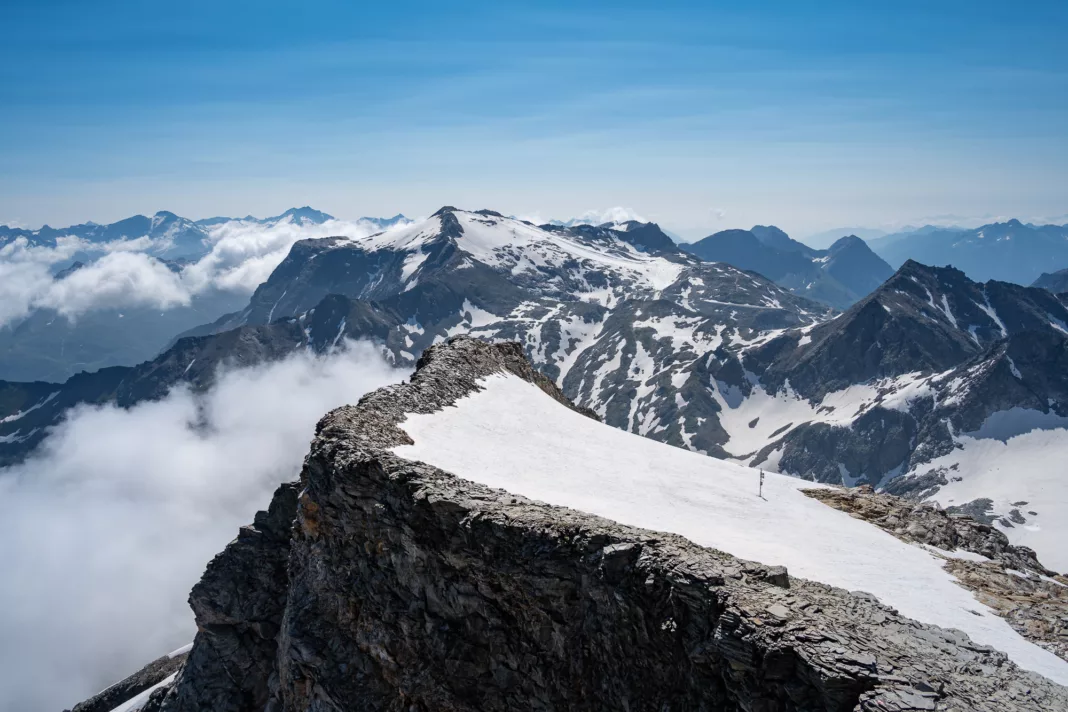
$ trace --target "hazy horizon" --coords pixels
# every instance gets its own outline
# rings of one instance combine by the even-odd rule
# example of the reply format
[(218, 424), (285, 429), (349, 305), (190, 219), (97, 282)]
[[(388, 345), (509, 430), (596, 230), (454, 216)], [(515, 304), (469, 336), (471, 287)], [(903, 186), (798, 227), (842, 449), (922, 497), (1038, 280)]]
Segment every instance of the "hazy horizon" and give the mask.
[(109, 222), (154, 208), (192, 217), (278, 213), (291, 206), (311, 204), (346, 220), (366, 215), (428, 215), (444, 203), (552, 218), (623, 205), (689, 239), (729, 227), (774, 224), (799, 237), (836, 227), (922, 224), (925, 216), (1057, 217), (1068, 213), (1068, 52), (1060, 30), (1068, 21), (1068, 7), (1049, 1), (1010, 6), (909, 2), (884, 7), (834, 2), (811, 8), (782, 2), (758, 8), (724, 9), (691, 2), (593, 4), (580, 9), (558, 3), (506, 7), (491, 3), (351, 5), (315, 0), (296, 9), (272, 1), (249, 6), (195, 2), (169, 7), (114, 0), (89, 5), (15, 0), (0, 10), (7, 37), (0, 51), (5, 104), (0, 127), (0, 221), (29, 225)]
[[(515, 217), (540, 224), (573, 220), (597, 224), (627, 219), (658, 223), (664, 229), (683, 241), (693, 241), (722, 230), (735, 229), (749, 229), (756, 225), (773, 225), (782, 229), (794, 238), (803, 241), (813, 239), (817, 242), (831, 235), (847, 235), (854, 231), (869, 233), (858, 235), (866, 239), (928, 226), (970, 229), (993, 223), (1000, 223), (1015, 219), (1026, 224), (1068, 224), (1068, 213), (1048, 216), (994, 215), (959, 216), (946, 214), (925, 216), (888, 223), (850, 224), (830, 222), (830, 227), (798, 232), (789, 229), (782, 224), (766, 221), (759, 221), (747, 224), (735, 224), (723, 217), (720, 224), (706, 229), (678, 229), (670, 217), (656, 218), (645, 212), (621, 206), (586, 210), (576, 214), (557, 215), (542, 211), (510, 214)], [(249, 217), (263, 219), (280, 216), (288, 210), (307, 207), (323, 212), (340, 221), (354, 221), (364, 218), (390, 218), (400, 214), (412, 220), (424, 219), (438, 209), (419, 213), (400, 211), (395, 213), (369, 212), (358, 214), (341, 214), (314, 203), (306, 205), (292, 205), (257, 215), (247, 211), (238, 210), (215, 214), (193, 215), (185, 214), (163, 207), (156, 210), (140, 210), (104, 219), (81, 218), (70, 222), (50, 221), (34, 224), (26, 224), (18, 220), (6, 221), (0, 218), (0, 225), (37, 231), (46, 225), (58, 229), (85, 223), (109, 224), (138, 215), (150, 216), (166, 211), (194, 221), (222, 217), (240, 220)], [(493, 205), (456, 205), (465, 210), (496, 209)]]

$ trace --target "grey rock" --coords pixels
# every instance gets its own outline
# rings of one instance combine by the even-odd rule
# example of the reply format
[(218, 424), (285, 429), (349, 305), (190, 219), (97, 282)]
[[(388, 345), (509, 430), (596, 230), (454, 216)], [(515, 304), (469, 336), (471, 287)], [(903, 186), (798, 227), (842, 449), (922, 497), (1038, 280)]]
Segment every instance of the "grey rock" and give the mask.
[[(406, 412), (435, 412), (478, 388), (479, 378), (503, 370), (529, 380), (564, 404), (567, 400), (553, 383), (533, 369), (517, 344), (491, 345), (464, 337), (426, 351), (411, 382), (379, 390), (324, 417), (303, 468), (286, 569), (274, 566), (296, 488), (281, 488), (269, 514), (271, 546), (265, 573), (255, 573), (240, 538), (215, 560), (199, 588), (198, 621), (215, 621), (247, 643), (230, 648), (255, 676), (230, 678), (232, 660), (211, 654), (218, 633), (204, 629), (163, 710), (177, 709), (178, 699), (256, 700), (253, 706), (215, 706), (211, 709), (336, 710), (686, 709), (691, 710), (1047, 710), (1068, 708), (1068, 690), (1016, 667), (1002, 653), (971, 643), (965, 635), (908, 620), (870, 597), (791, 577), (788, 590), (771, 582), (783, 573), (693, 544), (678, 536), (633, 528), (566, 508), (554, 507), (460, 479), (442, 470), (394, 456), (391, 449), (410, 440), (398, 426)], [(277, 602), (285, 606), (277, 636), (261, 635), (264, 620), (277, 620)], [(283, 582), (284, 602), (274, 596)]]
[(292, 523), (297, 505), (297, 485), (285, 483), (276, 491), (268, 511), (257, 514), (253, 525), (241, 528), (237, 538), (209, 564), (201, 581), (193, 588), (190, 599), (198, 630), (185, 670), (161, 704), (162, 710), (188, 712), (210, 709), (214, 712), (250, 712), (263, 709), (269, 699), (269, 682), (276, 673), (275, 654), (286, 602), (287, 572)]
[[(1068, 661), (1068, 579), (1041, 565), (1034, 551), (1027, 547), (1011, 545), (1005, 535), (991, 525), (993, 520), (986, 513), (991, 507), (991, 500), (976, 500), (966, 506), (943, 509), (934, 503), (920, 503), (873, 491), (871, 487), (862, 486), (853, 489), (830, 488), (804, 490), (805, 494), (875, 525), (903, 540), (926, 545), (947, 560), (945, 567), (962, 585), (976, 593), (977, 599), (1005, 618), (1019, 634)], [(966, 560), (954, 555), (958, 549), (990, 558), (989, 563)]]
[(188, 653), (183, 653), (173, 656), (163, 656), (150, 663), (137, 672), (88, 699), (74, 706), (70, 712), (108, 712), (161, 682), (181, 668), (187, 659)]

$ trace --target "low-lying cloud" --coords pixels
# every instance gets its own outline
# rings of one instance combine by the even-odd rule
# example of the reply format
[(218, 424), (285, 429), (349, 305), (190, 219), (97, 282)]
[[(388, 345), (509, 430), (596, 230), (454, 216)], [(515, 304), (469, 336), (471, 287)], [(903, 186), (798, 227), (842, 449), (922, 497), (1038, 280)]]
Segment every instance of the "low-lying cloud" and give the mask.
[[(59, 238), (55, 247), (34, 245), (21, 237), (0, 248), (0, 327), (24, 318), (36, 309), (52, 309), (70, 320), (92, 310), (149, 307), (165, 310), (190, 304), (194, 297), (211, 289), (250, 295), (283, 260), (294, 243), (302, 239), (332, 236), (361, 238), (380, 230), (373, 222), (330, 220), (320, 224), (299, 224), (287, 220), (269, 225), (235, 220), (215, 227), (208, 235), (207, 254), (176, 271), (151, 255), (171, 245), (168, 240), (144, 236), (97, 244), (75, 237)], [(83, 254), (92, 259), (85, 266), (57, 280), (52, 276), (56, 268)]]
[(582, 223), (598, 225), (606, 223), (621, 224), (629, 221), (648, 222), (647, 220), (635, 211), (627, 207), (616, 206), (602, 210), (589, 210), (574, 218), (571, 222), (577, 224)]
[(282, 362), (223, 373), (212, 391), (199, 396), (179, 388), (162, 400), (123, 410), (110, 406), (77, 408), (48, 438), (36, 456), (19, 466), (0, 471), (0, 520), (6, 524), (0, 542), (0, 709), (27, 711), (64, 709), (192, 639), (194, 628), (186, 597), (208, 563), (268, 501), (277, 484), (296, 478), (318, 419), (333, 407), (357, 401), (364, 393), (407, 375), (390, 367), (374, 347), (360, 342), (322, 358), (300, 351)]
[(194, 265), (183, 270), (183, 278), (193, 291), (201, 290), (209, 286), (232, 291), (250, 293), (269, 276), (285, 257), (294, 243), (302, 239), (341, 236), (354, 239), (368, 236), (381, 230), (373, 223), (364, 219), (353, 222), (334, 219), (320, 224), (299, 224), (289, 221), (283, 221), (270, 226), (237, 221), (222, 224), (210, 233), (213, 243), (211, 252)]

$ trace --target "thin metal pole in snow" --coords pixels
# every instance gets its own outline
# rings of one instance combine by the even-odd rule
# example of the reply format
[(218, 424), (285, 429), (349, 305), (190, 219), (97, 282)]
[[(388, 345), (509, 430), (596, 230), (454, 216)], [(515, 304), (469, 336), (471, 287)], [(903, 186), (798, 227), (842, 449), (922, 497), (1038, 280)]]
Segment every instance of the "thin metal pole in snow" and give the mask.
[(764, 472), (760, 469), (759, 478), (759, 487), (758, 496), (762, 498), (762, 489), (764, 481), (765, 475), (764, 477)]

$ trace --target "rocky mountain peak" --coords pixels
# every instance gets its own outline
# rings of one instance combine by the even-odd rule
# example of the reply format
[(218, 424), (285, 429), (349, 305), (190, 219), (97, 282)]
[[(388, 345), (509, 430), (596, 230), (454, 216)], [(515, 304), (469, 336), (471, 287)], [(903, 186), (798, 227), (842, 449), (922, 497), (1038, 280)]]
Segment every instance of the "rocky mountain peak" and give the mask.
[(674, 253), (679, 251), (678, 245), (655, 223), (642, 223), (635, 221), (629, 221), (621, 226), (624, 230), (616, 230), (621, 236), (624, 241), (644, 251), (655, 252), (665, 252)]
[(205, 709), (270, 709), (285, 712), (313, 709), (659, 709), (720, 709), (971, 710), (1009, 712), (1060, 708), (1068, 704), (1068, 690), (1016, 666), (1003, 654), (961, 633), (910, 620), (865, 592), (850, 592), (793, 576), (783, 568), (744, 560), (670, 534), (640, 529), (464, 480), (444, 470), (398, 456), (394, 450), (414, 442), (405, 429), (410, 414), (435, 415), (484, 389), (487, 377), (527, 380), (563, 406), (567, 399), (525, 361), (519, 344), (490, 344), (461, 338), (426, 351), (409, 383), (380, 390), (323, 418), (298, 483), (281, 486), (269, 508), (212, 562), (191, 597), (198, 624), (196, 639), (180, 672), (153, 692), (142, 712), (181, 712)]
[(813, 249), (791, 238), (782, 230), (775, 226), (768, 226), (756, 225), (749, 230), (760, 242), (771, 247), (792, 252), (799, 252), (806, 254), (815, 252)]
[(838, 239), (828, 248), (831, 253), (837, 253), (848, 249), (867, 248), (867, 243), (862, 239), (854, 235), (847, 235)]

